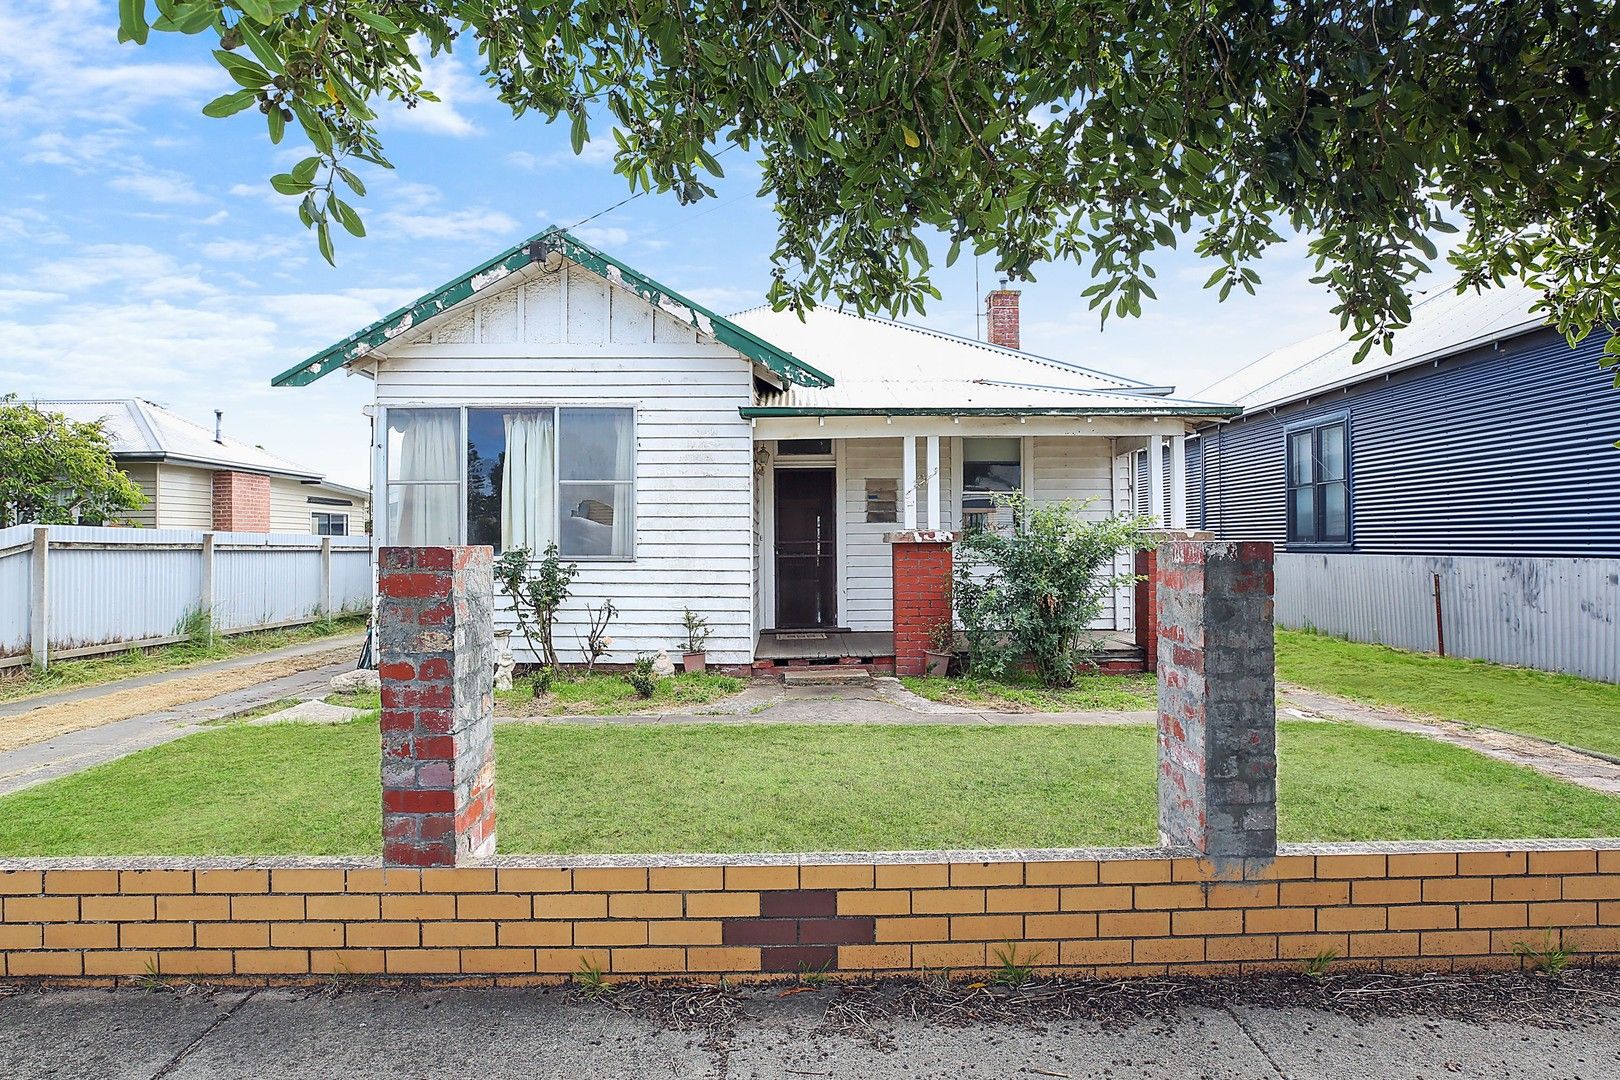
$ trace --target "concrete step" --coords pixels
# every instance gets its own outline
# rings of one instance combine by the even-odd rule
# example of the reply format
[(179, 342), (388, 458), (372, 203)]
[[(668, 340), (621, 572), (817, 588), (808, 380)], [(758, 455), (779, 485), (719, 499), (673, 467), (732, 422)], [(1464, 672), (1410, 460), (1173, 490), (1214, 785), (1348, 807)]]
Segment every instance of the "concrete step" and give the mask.
[(783, 676), (783, 684), (790, 686), (839, 685), (845, 686), (858, 685), (869, 685), (872, 681), (870, 674), (860, 667), (824, 666), (785, 669)]

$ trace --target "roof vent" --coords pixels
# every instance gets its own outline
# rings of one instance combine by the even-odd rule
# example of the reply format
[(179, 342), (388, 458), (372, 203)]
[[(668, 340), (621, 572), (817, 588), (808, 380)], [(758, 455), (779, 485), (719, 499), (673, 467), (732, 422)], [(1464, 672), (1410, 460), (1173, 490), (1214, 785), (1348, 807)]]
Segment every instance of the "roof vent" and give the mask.
[(222, 410), (215, 408), (214, 413), (215, 420), (214, 441), (218, 444), (223, 444), (222, 431)]

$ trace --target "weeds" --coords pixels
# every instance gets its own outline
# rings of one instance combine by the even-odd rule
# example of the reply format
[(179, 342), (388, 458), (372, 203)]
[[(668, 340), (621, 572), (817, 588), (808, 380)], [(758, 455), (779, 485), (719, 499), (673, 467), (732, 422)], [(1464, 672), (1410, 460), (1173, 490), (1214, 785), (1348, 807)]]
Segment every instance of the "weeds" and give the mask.
[(995, 948), (994, 953), (998, 968), (991, 981), (996, 985), (1018, 988), (1028, 982), (1033, 973), (1032, 957), (1020, 957), (1017, 945), (1011, 942)]
[(605, 981), (601, 966), (589, 957), (582, 957), (578, 968), (573, 976), (575, 984), (586, 998), (593, 1001), (600, 1000), (612, 993), (614, 988)]
[(1337, 951), (1333, 949), (1326, 949), (1306, 960), (1304, 967), (1304, 974), (1313, 979), (1320, 979), (1325, 977), (1331, 965), (1338, 957)]
[(149, 994), (170, 990), (168, 982), (159, 975), (155, 961), (149, 960), (145, 963), (145, 972), (136, 979), (136, 986), (143, 992)]
[(541, 666), (530, 674), (529, 681), (534, 696), (538, 698), (550, 693), (554, 678), (554, 669), (549, 666)]
[(1521, 941), (1513, 945), (1514, 954), (1528, 961), (1532, 969), (1554, 979), (1560, 977), (1569, 966), (1577, 952), (1570, 943), (1556, 943), (1552, 932), (1548, 930), (1539, 946)]
[(800, 963), (797, 975), (798, 982), (804, 985), (818, 988), (823, 986), (828, 982), (830, 965), (830, 961), (812, 969), (808, 964)]

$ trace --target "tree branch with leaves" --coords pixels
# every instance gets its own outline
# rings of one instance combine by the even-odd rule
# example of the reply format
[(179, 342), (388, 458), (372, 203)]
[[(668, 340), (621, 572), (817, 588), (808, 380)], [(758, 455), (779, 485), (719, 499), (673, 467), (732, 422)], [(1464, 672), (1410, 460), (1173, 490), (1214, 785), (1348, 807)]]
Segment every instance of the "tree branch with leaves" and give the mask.
[[(633, 190), (672, 191), (687, 202), (713, 195), (721, 143), (756, 152), (779, 218), (770, 301), (797, 309), (828, 299), (859, 309), (905, 313), (936, 297), (926, 239), (941, 232), (951, 252), (994, 253), (1000, 274), (1025, 279), (1055, 259), (1087, 264), (1096, 280), (1084, 295), (1101, 317), (1137, 315), (1154, 296), (1154, 256), (1185, 243), (1216, 264), (1209, 288), (1255, 292), (1258, 260), (1290, 232), (1307, 235), (1318, 281), (1336, 295), (1335, 312), (1366, 348), (1392, 346), (1391, 334), (1409, 320), (1413, 282), (1438, 259), (1433, 236), (1465, 230), (1450, 256), (1465, 289), (1521, 277), (1543, 293), (1536, 308), (1572, 340), (1620, 323), (1620, 12), (1614, 0), (1463, 0), (1163, 3), (1158, 0), (409, 0), (121, 0), (121, 37), (144, 42), (149, 29), (217, 38), (216, 58), (237, 87), (204, 110), (218, 117), (258, 108), (274, 142), (296, 123), (314, 152), (271, 184), (293, 198), (327, 260), (333, 259), (331, 222), (360, 236), (358, 162), (388, 168), (374, 122), (378, 101), (424, 102), (420, 54), (475, 52), (492, 93), (514, 113), (568, 120), (576, 153), (600, 118), (611, 121), (618, 171)], [(1604, 364), (1616, 368), (1620, 349), (1612, 340)]]

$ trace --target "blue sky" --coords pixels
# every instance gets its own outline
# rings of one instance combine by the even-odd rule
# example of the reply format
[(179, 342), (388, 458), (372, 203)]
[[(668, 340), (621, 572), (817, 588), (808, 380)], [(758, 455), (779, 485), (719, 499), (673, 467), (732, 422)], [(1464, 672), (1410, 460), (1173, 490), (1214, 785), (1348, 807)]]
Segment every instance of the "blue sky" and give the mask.
[[(367, 175), (371, 195), (360, 203), (370, 236), (358, 242), (339, 233), (338, 266), (326, 266), (294, 215), (294, 201), (271, 192), (266, 179), (306, 153), (292, 138), (273, 148), (253, 110), (223, 121), (202, 117), (200, 106), (234, 86), (207, 54), (205, 39), (156, 34), (147, 46), (117, 45), (111, 0), (12, 0), (0, 12), (0, 341), (0, 391), (50, 397), (145, 396), (203, 423), (220, 407), (229, 432), (350, 483), (365, 483), (367, 381), (338, 374), (302, 389), (272, 389), (270, 376), (504, 248), (551, 224), (570, 225), (623, 198), (627, 188), (612, 172), (606, 131), (578, 159), (569, 152), (567, 127), (510, 118), (478, 79), (473, 55), (432, 61), (427, 78), (442, 104), (385, 110), (382, 129), (396, 172)], [(1311, 284), (1302, 242), (1293, 242), (1266, 258), (1260, 295), (1221, 302), (1200, 287), (1211, 269), (1184, 251), (1159, 260), (1160, 298), (1140, 319), (1099, 325), (1080, 297), (1090, 274), (1074, 266), (1046, 267), (1022, 291), (1025, 349), (1194, 391), (1272, 348), (1335, 326), (1326, 292)], [(739, 152), (731, 152), (717, 198), (683, 208), (671, 197), (645, 196), (577, 230), (583, 238), (723, 313), (759, 303), (767, 286), (775, 224), (770, 202), (756, 197), (757, 169)], [(972, 335), (978, 302), (970, 257), (935, 279), (944, 296), (922, 320), (943, 330)], [(988, 258), (981, 284), (993, 285)]]

